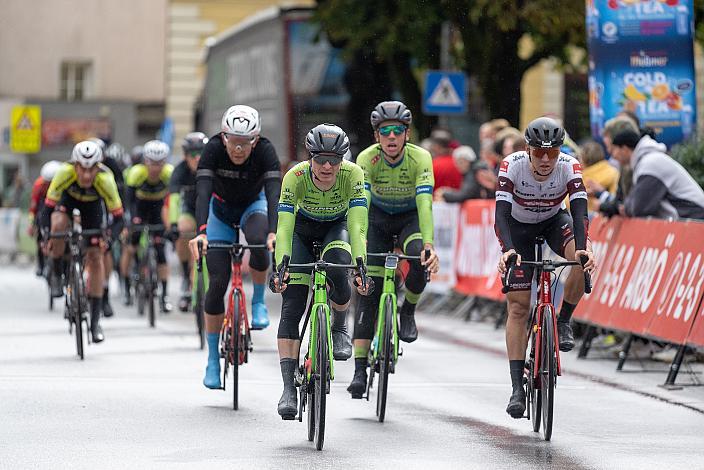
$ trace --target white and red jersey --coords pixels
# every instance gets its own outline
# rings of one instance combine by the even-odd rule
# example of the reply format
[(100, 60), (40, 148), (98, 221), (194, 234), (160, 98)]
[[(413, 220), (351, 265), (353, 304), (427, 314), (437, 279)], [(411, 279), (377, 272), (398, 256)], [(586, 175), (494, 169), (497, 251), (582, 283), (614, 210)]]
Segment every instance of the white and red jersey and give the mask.
[(569, 195), (569, 201), (579, 198), (587, 199), (587, 194), (582, 178), (581, 166), (577, 159), (561, 152), (554, 170), (545, 181), (539, 182), (534, 178), (528, 152), (520, 151), (509, 155), (501, 162), (496, 191), (496, 201), (506, 201), (512, 204), (511, 215), (517, 222), (532, 224), (544, 221), (557, 214), (560, 209), (565, 208), (564, 199)]

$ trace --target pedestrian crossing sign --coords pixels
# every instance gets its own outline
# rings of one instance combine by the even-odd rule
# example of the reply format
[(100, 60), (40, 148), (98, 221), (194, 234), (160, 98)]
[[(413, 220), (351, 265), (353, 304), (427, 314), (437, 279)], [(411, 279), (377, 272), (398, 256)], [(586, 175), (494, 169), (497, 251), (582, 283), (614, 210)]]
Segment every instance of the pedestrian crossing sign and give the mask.
[(41, 106), (34, 106), (18, 105), (11, 108), (10, 129), (10, 148), (12, 152), (29, 154), (34, 153), (38, 153), (41, 149)]
[(425, 87), (423, 97), (423, 110), (424, 114), (433, 115), (456, 114), (464, 114), (466, 111), (467, 100), (466, 99), (466, 77), (464, 73), (460, 72), (438, 71), (426, 71)]

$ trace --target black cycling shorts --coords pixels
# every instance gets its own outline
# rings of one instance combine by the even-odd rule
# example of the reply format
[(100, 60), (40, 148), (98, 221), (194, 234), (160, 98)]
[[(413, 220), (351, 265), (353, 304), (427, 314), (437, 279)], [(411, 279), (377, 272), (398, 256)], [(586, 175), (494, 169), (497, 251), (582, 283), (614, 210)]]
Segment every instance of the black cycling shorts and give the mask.
[[(81, 226), (83, 230), (93, 230), (100, 229), (105, 227), (106, 213), (104, 209), (104, 205), (102, 199), (98, 199), (94, 201), (81, 201), (74, 198), (65, 191), (55, 209), (55, 210), (66, 214), (72, 219), (72, 214), (74, 209), (78, 209), (80, 213)], [(94, 236), (89, 238), (89, 246), (98, 246), (103, 237)]]
[[(521, 223), (511, 217), (509, 221), (510, 234), (516, 251), (524, 261), (532, 261), (536, 260), (535, 251), (535, 238), (541, 235), (553, 251), (560, 256), (564, 257), (564, 250), (568, 243), (574, 239), (573, 224), (572, 218), (567, 211), (561, 210), (554, 216), (542, 222), (534, 224)], [(533, 276), (533, 267), (518, 267), (513, 270), (509, 283), (510, 291), (530, 290)]]

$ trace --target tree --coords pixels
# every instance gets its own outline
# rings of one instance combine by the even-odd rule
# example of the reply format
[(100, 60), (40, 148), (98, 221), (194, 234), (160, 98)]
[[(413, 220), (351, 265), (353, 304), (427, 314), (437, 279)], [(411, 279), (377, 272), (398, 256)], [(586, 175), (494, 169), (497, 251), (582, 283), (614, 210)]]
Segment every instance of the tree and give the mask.
[[(360, 49), (372, 53), (378, 63), (387, 66), (394, 85), (412, 110), (421, 110), (421, 91), (417, 76), (425, 69), (440, 67), (440, 33), (443, 21), (450, 21), (459, 35), (451, 46), (456, 65), (477, 81), (486, 110), (486, 116), (476, 116), (475, 120), (490, 117), (504, 117), (516, 125), (520, 114), (521, 81), (526, 71), (545, 58), (552, 57), (567, 63), (569, 45), (585, 46), (585, 6), (582, 0), (318, 0), (317, 17), (328, 37), (337, 42), (350, 58)], [(433, 120), (421, 117), (417, 121), (420, 133), (427, 135)], [(527, 47), (519, 47), (522, 41)]]

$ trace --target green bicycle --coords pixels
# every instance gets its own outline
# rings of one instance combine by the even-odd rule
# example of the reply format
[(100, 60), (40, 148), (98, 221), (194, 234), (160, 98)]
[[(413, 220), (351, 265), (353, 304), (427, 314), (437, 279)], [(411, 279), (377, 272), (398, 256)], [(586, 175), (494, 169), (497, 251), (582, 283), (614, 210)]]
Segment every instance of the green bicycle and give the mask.
[[(367, 386), (366, 397), (369, 401), (370, 391), (373, 387), (375, 372), (379, 374), (376, 412), (379, 422), (383, 422), (385, 418), (389, 374), (395, 372), (395, 367), (399, 357), (402, 353), (399, 346), (396, 283), (396, 272), (400, 260), (420, 260), (421, 256), (409, 256), (390, 252), (388, 253), (367, 253), (368, 257), (385, 257), (383, 284), (377, 316), (375, 334), (372, 340), (368, 354), (368, 362), (370, 370)], [(425, 273), (426, 281), (430, 282), (430, 273), (427, 269)], [(425, 250), (425, 259), (430, 256), (429, 250)]]
[(365, 286), (367, 281), (366, 272), (362, 258), (358, 256), (356, 265), (349, 265), (329, 263), (321, 259), (321, 246), (314, 243), (314, 250), (317, 261), (313, 263), (297, 264), (289, 264), (289, 256), (285, 255), (277, 272), (278, 279), (284, 279), (284, 275), (289, 268), (311, 269), (313, 276), (311, 299), (299, 340), (302, 344), (309, 319), (310, 325), (308, 349), (303, 362), (298, 368), (295, 375), (295, 383), (299, 390), (299, 422), (303, 421), (303, 413), (307, 410), (308, 440), (315, 441), (316, 450), (322, 450), (324, 442), (326, 407), (326, 396), (330, 391), (330, 382), (334, 380), (333, 351), (331, 332), (331, 311), (327, 294), (326, 271), (330, 269), (357, 269), (362, 279), (362, 285)]

